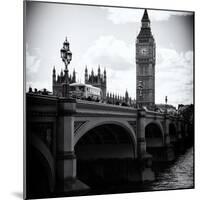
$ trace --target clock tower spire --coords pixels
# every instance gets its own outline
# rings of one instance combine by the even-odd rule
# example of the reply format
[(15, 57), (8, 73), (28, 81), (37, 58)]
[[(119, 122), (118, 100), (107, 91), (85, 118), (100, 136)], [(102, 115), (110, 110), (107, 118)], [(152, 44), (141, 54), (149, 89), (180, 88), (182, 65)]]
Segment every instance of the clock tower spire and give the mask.
[(151, 32), (150, 21), (147, 10), (145, 9), (141, 22), (141, 28), (136, 40), (136, 101), (138, 105), (142, 106), (153, 107), (155, 103), (155, 41)]

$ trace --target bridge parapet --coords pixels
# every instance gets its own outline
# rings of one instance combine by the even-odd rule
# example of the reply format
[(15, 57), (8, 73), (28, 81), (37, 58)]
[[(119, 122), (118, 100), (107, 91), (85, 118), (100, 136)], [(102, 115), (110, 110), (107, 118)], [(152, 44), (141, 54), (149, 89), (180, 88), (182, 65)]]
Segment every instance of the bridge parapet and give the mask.
[(77, 100), (76, 103), (76, 115), (85, 115), (89, 116), (94, 115), (104, 115), (109, 116), (107, 115), (122, 117), (122, 116), (131, 117), (137, 117), (137, 109), (130, 107), (121, 106), (117, 105), (113, 105), (101, 103), (92, 102), (84, 101), (80, 100), (82, 101)]
[(146, 117), (149, 118), (159, 119), (163, 120), (165, 117), (165, 113), (161, 113), (153, 111), (146, 111)]
[[(57, 114), (57, 106), (58, 98), (54, 97), (51, 97), (46, 95), (42, 95), (36, 94), (38, 95), (32, 94), (27, 94), (26, 97), (26, 102), (27, 116), (56, 116)], [(30, 119), (28, 118), (27, 118), (28, 120)]]
[(178, 119), (180, 117), (172, 115), (168, 115), (170, 120), (174, 121)]

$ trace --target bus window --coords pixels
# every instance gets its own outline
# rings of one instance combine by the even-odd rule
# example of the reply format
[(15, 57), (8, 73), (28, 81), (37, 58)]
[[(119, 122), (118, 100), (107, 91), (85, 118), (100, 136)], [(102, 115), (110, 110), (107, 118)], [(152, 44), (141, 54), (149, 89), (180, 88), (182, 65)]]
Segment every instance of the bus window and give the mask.
[(70, 90), (73, 91), (75, 91), (75, 87), (74, 86), (70, 86)]
[(79, 86), (79, 90), (84, 92), (84, 90), (85, 86)]

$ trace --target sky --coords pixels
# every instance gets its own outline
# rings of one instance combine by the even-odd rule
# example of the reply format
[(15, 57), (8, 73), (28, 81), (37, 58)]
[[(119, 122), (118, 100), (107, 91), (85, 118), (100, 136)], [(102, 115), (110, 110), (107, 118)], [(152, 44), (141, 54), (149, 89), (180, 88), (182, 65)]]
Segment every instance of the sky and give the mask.
[[(141, 19), (143, 15), (144, 9), (119, 8), (113, 7), (84, 6), (78, 5), (32, 2), (27, 2), (25, 23), (26, 39), (26, 86), (39, 89), (46, 88), (52, 92), (52, 72), (54, 65), (58, 74), (65, 67), (60, 57), (60, 50), (67, 35), (72, 53), (72, 60), (68, 67), (71, 73), (75, 69), (78, 82), (84, 82), (84, 72), (86, 64), (90, 74), (92, 68), (96, 74), (99, 64), (102, 71), (106, 68), (107, 74), (107, 91), (124, 96), (126, 89), (132, 98), (136, 97), (136, 78), (135, 45), (136, 39), (141, 27)], [(151, 29), (156, 43), (155, 90), (155, 99), (156, 103), (164, 103), (166, 95), (168, 98), (168, 103), (176, 106), (179, 104), (193, 104), (193, 12), (183, 12), (159, 10), (148, 10), (149, 17), (151, 21)]]

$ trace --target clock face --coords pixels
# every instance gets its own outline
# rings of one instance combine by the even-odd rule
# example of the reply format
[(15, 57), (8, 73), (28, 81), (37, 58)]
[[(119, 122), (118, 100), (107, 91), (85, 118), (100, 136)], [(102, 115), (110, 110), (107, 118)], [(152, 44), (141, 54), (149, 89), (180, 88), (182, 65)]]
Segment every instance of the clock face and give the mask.
[(148, 55), (148, 51), (149, 52), (147, 47), (140, 47), (139, 52), (140, 55), (144, 56)]

